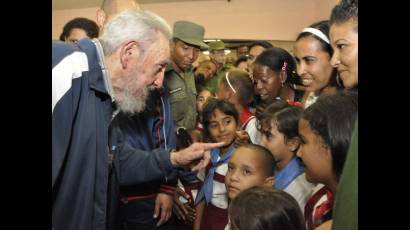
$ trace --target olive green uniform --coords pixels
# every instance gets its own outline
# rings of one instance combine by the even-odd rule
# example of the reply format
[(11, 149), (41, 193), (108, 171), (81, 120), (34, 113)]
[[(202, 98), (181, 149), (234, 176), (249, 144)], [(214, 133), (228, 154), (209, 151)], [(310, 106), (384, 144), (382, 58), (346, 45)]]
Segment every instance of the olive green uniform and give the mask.
[(353, 134), (352, 140), (350, 146), (346, 159), (344, 167), (336, 193), (333, 215), (333, 219), (332, 230), (358, 230), (358, 122), (357, 120)]
[(173, 120), (176, 128), (184, 127), (188, 130), (190, 129), (194, 129), (197, 115), (196, 104), (196, 99), (197, 91), (196, 93), (194, 74), (192, 69), (185, 72), (182, 76), (173, 69), (172, 65), (168, 65), (166, 70), (165, 75), (164, 85), (170, 96), (170, 101)]
[(205, 82), (205, 87), (209, 89), (212, 93), (217, 93), (219, 87), (219, 83), (222, 78), (225, 77), (226, 73), (234, 66), (228, 64), (224, 64), (216, 73), (213, 77)]

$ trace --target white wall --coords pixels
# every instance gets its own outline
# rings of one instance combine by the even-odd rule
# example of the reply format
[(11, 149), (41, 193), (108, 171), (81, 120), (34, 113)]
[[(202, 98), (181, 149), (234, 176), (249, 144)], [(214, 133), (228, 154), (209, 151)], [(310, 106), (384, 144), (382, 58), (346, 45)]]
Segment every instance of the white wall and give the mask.
[[(146, 4), (141, 4), (141, 8), (155, 12), (167, 20), (171, 25), (178, 20), (189, 20), (201, 24), (206, 28), (205, 37), (210, 38), (239, 39), (289, 40), (294, 40), (301, 29), (314, 22), (328, 18), (333, 7), (339, 0), (231, 0), (231, 2), (223, 1), (201, 1)], [(88, 8), (69, 10), (53, 10), (52, 15), (52, 23), (53, 29), (52, 33), (53, 39), (58, 39), (64, 25), (69, 20), (76, 17), (85, 17), (95, 20), (95, 12), (97, 8)]]

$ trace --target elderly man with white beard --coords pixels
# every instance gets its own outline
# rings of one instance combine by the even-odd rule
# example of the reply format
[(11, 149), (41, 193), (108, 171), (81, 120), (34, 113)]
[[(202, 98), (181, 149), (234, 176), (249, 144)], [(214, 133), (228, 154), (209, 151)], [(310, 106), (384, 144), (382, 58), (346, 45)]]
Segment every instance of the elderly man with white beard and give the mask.
[[(83, 230), (107, 229), (107, 213), (111, 213), (112, 206), (108, 198), (118, 199), (113, 192), (117, 185), (110, 178), (116, 178), (126, 173), (130, 183), (139, 183), (166, 176), (175, 167), (188, 167), (195, 171), (205, 167), (209, 161), (209, 149), (219, 147), (222, 143), (211, 144), (197, 143), (183, 150), (162, 152), (167, 150), (144, 152), (133, 149), (124, 142), (110, 143), (109, 125), (117, 110), (133, 113), (143, 111), (148, 88), (162, 86), (165, 68), (169, 62), (171, 31), (168, 24), (160, 17), (152, 13), (144, 11), (125, 11), (114, 17), (106, 26), (101, 37), (93, 40), (83, 39), (76, 44), (52, 42), (52, 224), (54, 229), (62, 230), (69, 229)], [(121, 151), (121, 158), (116, 157), (116, 151)], [(133, 171), (125, 172), (119, 168), (126, 168)]]

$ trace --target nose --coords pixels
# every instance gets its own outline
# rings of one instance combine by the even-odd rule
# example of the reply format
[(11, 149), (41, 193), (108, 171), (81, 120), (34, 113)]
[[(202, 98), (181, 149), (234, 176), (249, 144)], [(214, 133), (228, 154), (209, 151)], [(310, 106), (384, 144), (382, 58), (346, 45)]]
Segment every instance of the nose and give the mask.
[(232, 170), (231, 170), (229, 179), (231, 182), (234, 181), (238, 181), (237, 171), (239, 171), (234, 169)]
[(161, 88), (163, 84), (164, 76), (164, 72), (161, 72), (159, 77), (153, 82), (154, 87), (157, 89)]
[(306, 75), (306, 68), (304, 63), (303, 62), (299, 62), (301, 63), (297, 64), (297, 74), (300, 76), (304, 75), (305, 73)]
[(260, 80), (256, 80), (255, 83), (256, 81), (256, 89), (258, 90), (262, 89), (262, 84)]
[(296, 153), (296, 155), (301, 158), (302, 158), (302, 152), (301, 151), (302, 147), (300, 145)]
[(219, 132), (222, 133), (225, 131), (225, 125), (221, 124), (219, 126)]
[(339, 55), (338, 51), (335, 51), (332, 56), (331, 60), (330, 61), (331, 65), (335, 68), (337, 68), (340, 63)]

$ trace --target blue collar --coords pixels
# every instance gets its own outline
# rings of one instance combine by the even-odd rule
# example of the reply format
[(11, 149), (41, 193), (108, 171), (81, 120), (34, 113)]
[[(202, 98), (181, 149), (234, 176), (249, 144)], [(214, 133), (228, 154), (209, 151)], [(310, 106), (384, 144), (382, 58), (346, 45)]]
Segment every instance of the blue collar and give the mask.
[(297, 177), (304, 172), (304, 168), (301, 164), (299, 159), (295, 156), (284, 168), (275, 175), (275, 187), (281, 190), (283, 190)]

